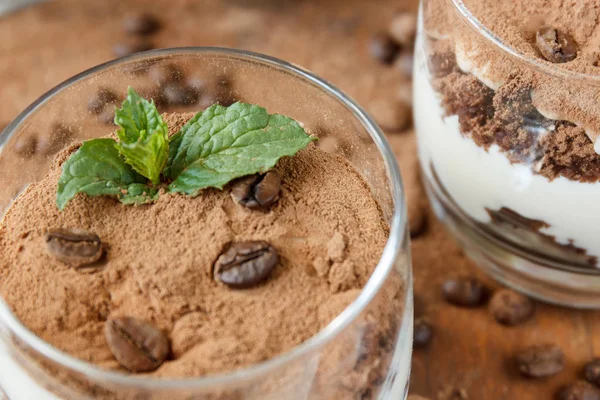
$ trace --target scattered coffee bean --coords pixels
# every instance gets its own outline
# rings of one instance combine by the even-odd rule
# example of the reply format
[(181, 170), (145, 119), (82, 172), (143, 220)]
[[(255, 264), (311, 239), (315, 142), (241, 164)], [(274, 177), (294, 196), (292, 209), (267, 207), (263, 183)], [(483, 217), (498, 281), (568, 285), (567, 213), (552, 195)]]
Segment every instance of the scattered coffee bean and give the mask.
[(82, 229), (74, 228), (58, 228), (56, 229), (51, 229), (45, 233), (44, 238), (47, 252), (62, 262), (75, 268), (80, 268), (97, 261), (103, 256), (104, 249), (100, 239), (96, 234)]
[(577, 381), (572, 384), (566, 386), (560, 389), (557, 396), (557, 400), (600, 400), (600, 390), (596, 387), (587, 382), (583, 381)]
[(572, 36), (566, 33), (550, 27), (542, 27), (536, 34), (536, 43), (539, 50), (543, 57), (547, 60), (554, 63), (564, 63), (572, 60), (576, 58), (578, 49), (577, 45)]
[(391, 36), (385, 33), (381, 32), (373, 36), (370, 43), (369, 50), (372, 57), (382, 63), (382, 64), (391, 65), (398, 55), (400, 51), (400, 46), (393, 40)]
[(556, 374), (563, 370), (565, 365), (565, 360), (563, 352), (557, 345), (551, 344), (543, 344), (541, 345), (534, 345), (527, 348), (518, 353), (516, 358), (518, 369), (523, 375), (534, 378), (542, 378), (551, 376)]
[(584, 374), (585, 378), (588, 382), (593, 383), (600, 387), (600, 358), (596, 358), (590, 362), (585, 365), (584, 370)]
[(487, 296), (487, 291), (481, 282), (474, 278), (457, 278), (447, 280), (443, 285), (443, 294), (446, 300), (451, 303), (459, 306), (470, 307), (475, 307), (484, 303)]
[(370, 113), (383, 130), (390, 132), (400, 132), (407, 128), (411, 119), (411, 110), (406, 104), (400, 101), (384, 99), (377, 99), (370, 104), (368, 108)]
[(279, 174), (275, 171), (270, 171), (265, 174), (257, 174), (241, 178), (234, 182), (231, 191), (232, 198), (239, 204), (251, 209), (263, 209), (268, 207), (278, 200), (281, 188), (281, 180)]
[(399, 44), (404, 47), (409, 48), (413, 47), (417, 29), (417, 16), (412, 13), (402, 13), (395, 16), (390, 25), (389, 30), (390, 36)]
[(133, 12), (125, 16), (123, 20), (123, 27), (126, 33), (140, 35), (146, 35), (151, 34), (155, 32), (159, 29), (160, 25), (159, 21), (155, 16), (148, 13), (142, 12)]
[(199, 97), (198, 92), (194, 89), (190, 87), (184, 86), (180, 83), (170, 83), (162, 86), (162, 93), (164, 98), (167, 103), (172, 106), (176, 106), (191, 105), (197, 102)]
[(227, 250), (219, 256), (214, 267), (214, 276), (216, 280), (235, 288), (247, 288), (255, 285), (267, 278), (279, 261), (279, 257), (277, 251), (269, 244), (263, 241), (246, 241), (231, 244)]
[(17, 140), (14, 146), (14, 151), (22, 157), (24, 158), (28, 158), (32, 157), (35, 153), (37, 149), (37, 144), (38, 140), (37, 135), (33, 134), (27, 134), (25, 135), (21, 135)]
[(120, 318), (111, 318), (106, 323), (105, 334), (108, 345), (111, 351), (119, 363), (125, 368), (132, 372), (146, 372), (155, 370), (161, 365), (170, 353), (170, 348), (168, 340), (162, 332), (148, 322), (129, 317), (124, 317)]
[(100, 88), (93, 97), (89, 99), (88, 104), (88, 111), (95, 115), (99, 115), (104, 109), (107, 104), (113, 104), (117, 102), (118, 98), (116, 94), (110, 90), (105, 88)]
[(402, 52), (395, 62), (395, 65), (399, 71), (403, 74), (404, 77), (408, 78), (412, 78), (413, 72), (414, 57), (412, 53)]
[(129, 40), (125, 40), (113, 46), (113, 52), (116, 57), (124, 57), (136, 53), (150, 50), (154, 48), (150, 42), (143, 39), (131, 39)]
[(490, 302), (489, 309), (494, 318), (501, 324), (512, 326), (522, 323), (531, 317), (534, 312), (534, 306), (532, 301), (526, 296), (509, 289), (502, 289), (495, 292)]
[(430, 342), (433, 335), (433, 329), (430, 323), (426, 319), (422, 318), (416, 318), (414, 324), (414, 338), (413, 347), (418, 348), (427, 346)]
[(149, 67), (148, 71), (148, 75), (151, 80), (158, 85), (161, 86), (169, 83), (182, 81), (184, 78), (184, 73), (181, 68), (174, 64), (157, 63)]

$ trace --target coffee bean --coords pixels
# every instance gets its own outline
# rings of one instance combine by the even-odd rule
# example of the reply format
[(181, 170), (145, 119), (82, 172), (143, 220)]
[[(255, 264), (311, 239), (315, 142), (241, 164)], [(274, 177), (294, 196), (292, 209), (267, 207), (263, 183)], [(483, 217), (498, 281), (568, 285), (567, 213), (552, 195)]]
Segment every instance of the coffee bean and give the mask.
[(575, 383), (565, 386), (558, 391), (557, 398), (559, 400), (600, 400), (600, 390), (594, 386), (587, 382), (583, 381), (576, 381)]
[(375, 100), (369, 104), (368, 109), (370, 113), (383, 130), (387, 132), (400, 132), (407, 128), (411, 120), (411, 111), (409, 106), (402, 102), (390, 99), (385, 99), (381, 98)]
[(279, 261), (279, 257), (277, 251), (269, 244), (263, 241), (246, 241), (231, 244), (227, 250), (219, 256), (214, 267), (214, 276), (216, 280), (235, 288), (247, 288), (255, 285), (267, 278)]
[(565, 365), (565, 360), (563, 352), (557, 345), (551, 344), (543, 344), (541, 345), (533, 345), (519, 352), (516, 358), (518, 368), (521, 373), (526, 376), (536, 378), (542, 378), (551, 376), (556, 374), (563, 370)]
[(416, 318), (414, 324), (414, 336), (413, 347), (418, 348), (427, 346), (431, 340), (433, 333), (433, 329), (431, 325), (428, 321), (423, 318)]
[(371, 40), (369, 48), (371, 56), (383, 64), (391, 65), (399, 53), (401, 47), (393, 40), (391, 36), (385, 33), (381, 32), (373, 36)]
[(576, 58), (578, 49), (577, 45), (572, 36), (566, 33), (550, 27), (542, 27), (536, 34), (536, 43), (539, 50), (543, 57), (547, 60), (554, 63), (564, 63), (572, 60)]
[(158, 85), (161, 86), (169, 83), (182, 81), (184, 78), (184, 74), (183, 70), (174, 64), (156, 63), (148, 68), (148, 75), (151, 80)]
[(588, 382), (596, 384), (598, 386), (600, 386), (600, 358), (597, 358), (586, 364), (584, 368), (584, 374), (585, 378)]
[(75, 268), (80, 268), (97, 261), (103, 256), (104, 249), (100, 239), (96, 234), (82, 229), (74, 228), (59, 228), (48, 230), (44, 236), (45, 245), (48, 253), (64, 263)]
[(24, 135), (21, 135), (17, 140), (13, 148), (15, 152), (24, 158), (28, 158), (32, 157), (35, 153), (37, 149), (37, 145), (38, 139), (37, 135), (33, 134), (28, 134)]
[(191, 105), (197, 102), (199, 97), (198, 92), (194, 89), (190, 87), (184, 86), (179, 83), (169, 83), (162, 87), (162, 93), (164, 98), (169, 105), (174, 106)]
[(417, 16), (412, 13), (402, 13), (395, 16), (390, 25), (389, 30), (390, 36), (399, 44), (404, 47), (409, 48), (413, 47), (417, 29)]
[(490, 302), (489, 308), (490, 312), (496, 320), (502, 324), (512, 326), (522, 323), (531, 317), (534, 312), (534, 306), (532, 301), (527, 297), (519, 293), (509, 289), (502, 289), (495, 292)]
[(148, 13), (142, 12), (133, 12), (125, 16), (123, 20), (123, 27), (126, 33), (140, 35), (146, 35), (151, 34), (155, 32), (159, 29), (160, 25), (158, 19), (154, 16)]
[(124, 57), (136, 53), (150, 50), (154, 48), (151, 43), (143, 39), (132, 39), (130, 40), (125, 40), (113, 46), (113, 52), (116, 57)]
[(93, 114), (97, 115), (101, 114), (107, 104), (113, 104), (117, 102), (118, 98), (116, 94), (110, 90), (105, 88), (100, 88), (94, 95), (94, 96), (89, 99), (88, 104), (88, 111)]
[(451, 303), (459, 306), (468, 307), (475, 307), (484, 303), (487, 296), (487, 291), (483, 284), (474, 278), (457, 278), (447, 280), (443, 285), (443, 294), (446, 300)]
[(146, 372), (156, 370), (164, 361), (170, 353), (170, 348), (168, 340), (164, 334), (150, 323), (137, 319), (129, 317), (122, 317), (120, 318), (112, 318), (107, 321), (105, 328), (105, 335), (109, 348), (119, 363), (125, 368), (132, 372)]
[(279, 174), (275, 171), (270, 171), (265, 174), (257, 174), (241, 178), (234, 182), (231, 191), (232, 198), (239, 204), (251, 209), (263, 209), (268, 207), (278, 200), (281, 188), (281, 182)]

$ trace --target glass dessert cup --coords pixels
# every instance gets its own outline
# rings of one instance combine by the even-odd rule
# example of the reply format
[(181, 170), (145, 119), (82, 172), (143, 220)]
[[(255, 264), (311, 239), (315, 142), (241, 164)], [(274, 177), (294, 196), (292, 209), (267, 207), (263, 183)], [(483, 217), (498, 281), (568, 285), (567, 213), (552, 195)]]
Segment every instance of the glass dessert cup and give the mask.
[[(337, 89), (298, 67), (270, 57), (236, 50), (212, 48), (183, 48), (148, 52), (113, 61), (85, 72), (60, 85), (34, 103), (3, 131), (0, 137), (0, 165), (5, 172), (0, 178), (0, 208), (4, 214), (12, 201), (27, 185), (41, 178), (50, 168), (55, 153), (73, 141), (108, 135), (116, 129), (99, 113), (88, 110), (88, 99), (101, 88), (109, 88), (116, 93), (124, 93), (129, 85), (155, 99), (160, 111), (195, 111), (212, 102), (229, 103), (236, 100), (259, 104), (271, 112), (287, 115), (301, 122), (309, 133), (317, 135), (327, 143), (327, 151), (340, 155), (349, 161), (367, 182), (390, 228), (388, 241), (373, 274), (357, 299), (317, 335), (289, 351), (251, 367), (217, 375), (183, 379), (153, 379), (106, 370), (72, 357), (52, 347), (24, 327), (0, 298), (0, 399), (3, 390), (9, 399), (220, 399), (332, 399), (358, 397), (365, 399), (404, 399), (407, 391), (412, 347), (412, 289), (405, 203), (399, 171), (393, 154), (380, 130), (361, 108)], [(158, 84), (145, 74), (148, 68), (158, 64), (173, 65), (202, 78), (203, 89), (168, 106)], [(48, 125), (58, 127), (45, 136), (38, 136), (31, 152), (24, 157), (22, 143), (30, 134), (48, 131)], [(206, 99), (200, 92), (212, 93)]]
[[(600, 308), (600, 271), (598, 267), (600, 223), (594, 208), (600, 198), (600, 184), (595, 168), (599, 156), (594, 148), (595, 136), (586, 119), (577, 120), (571, 116), (585, 112), (585, 101), (600, 92), (600, 77), (571, 71), (537, 58), (523, 55), (504, 43), (472, 15), (462, 0), (423, 0), (421, 6), (414, 83), (415, 122), (423, 177), (434, 211), (478, 265), (497, 280), (542, 300), (568, 306), (590, 308)], [(535, 46), (535, 31), (541, 27), (532, 27), (532, 41)], [(579, 154), (572, 154), (577, 146)]]

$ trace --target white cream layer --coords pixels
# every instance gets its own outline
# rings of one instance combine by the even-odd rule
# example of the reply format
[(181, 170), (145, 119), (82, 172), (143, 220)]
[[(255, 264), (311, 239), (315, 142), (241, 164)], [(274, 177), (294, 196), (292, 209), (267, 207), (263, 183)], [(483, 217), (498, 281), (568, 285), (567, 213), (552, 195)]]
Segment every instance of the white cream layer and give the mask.
[(600, 257), (600, 184), (581, 183), (561, 177), (551, 181), (540, 175), (533, 173), (529, 164), (511, 164), (495, 144), (487, 151), (477, 145), (469, 138), (461, 135), (457, 116), (444, 117), (439, 98), (431, 86), (423, 54), (419, 54), (416, 61), (414, 77), (414, 116), (421, 164), (428, 179), (432, 180), (430, 165), (433, 165), (442, 184), (464, 212), (476, 220), (483, 223), (491, 221), (486, 208), (493, 210), (507, 207), (527, 218), (542, 220), (551, 226), (542, 232), (555, 236), (560, 243), (567, 244), (571, 238), (576, 246), (586, 249), (589, 255)]

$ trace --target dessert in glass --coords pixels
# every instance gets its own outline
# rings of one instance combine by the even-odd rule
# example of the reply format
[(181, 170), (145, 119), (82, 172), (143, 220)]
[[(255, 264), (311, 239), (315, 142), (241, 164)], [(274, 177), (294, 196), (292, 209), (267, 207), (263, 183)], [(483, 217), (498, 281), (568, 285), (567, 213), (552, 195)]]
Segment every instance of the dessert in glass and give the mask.
[[(0, 139), (2, 221), (0, 227), (0, 392), (10, 399), (337, 399), (342, 398), (397, 399), (406, 397), (412, 347), (412, 292), (405, 203), (398, 167), (383, 134), (361, 108), (335, 88), (306, 71), (279, 60), (248, 52), (214, 48), (181, 48), (142, 53), (104, 64), (70, 79), (39, 99), (4, 130)], [(321, 150), (317, 138), (334, 138)], [(52, 125), (50, 136), (38, 135)]]
[(570, 2), (562, 1), (423, 0), (421, 7), (414, 82), (414, 112), (423, 175), (434, 209), (469, 254), (486, 271), (502, 282), (547, 301), (578, 307), (600, 307), (599, 235), (600, 220), (596, 215), (596, 205), (600, 197), (600, 147), (597, 138), (600, 127), (600, 74), (597, 44), (600, 38), (593, 1)]

